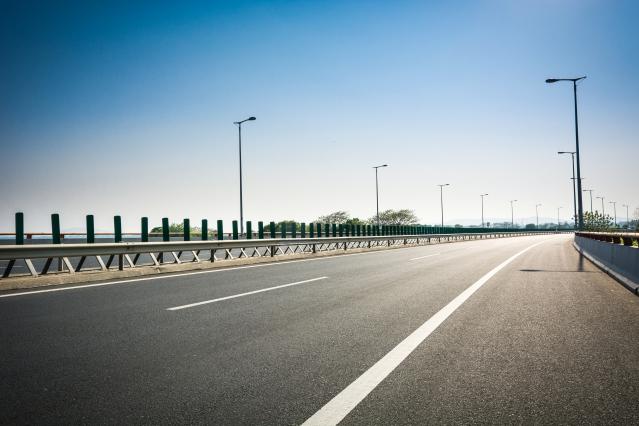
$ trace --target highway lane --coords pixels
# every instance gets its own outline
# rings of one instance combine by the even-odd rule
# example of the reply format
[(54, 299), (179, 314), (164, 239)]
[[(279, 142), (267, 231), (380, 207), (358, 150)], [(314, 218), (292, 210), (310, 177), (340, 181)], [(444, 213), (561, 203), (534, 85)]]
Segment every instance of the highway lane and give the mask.
[[(423, 423), (424, 419), (444, 423), (516, 418), (552, 415), (562, 401), (566, 421), (584, 419), (595, 410), (603, 420), (632, 418), (634, 410), (622, 406), (638, 393), (629, 383), (639, 383), (639, 374), (624, 357), (637, 351), (637, 298), (583, 260), (579, 269), (579, 256), (570, 246), (568, 237), (537, 236), (428, 246), (180, 276), (104, 286), (0, 298), (0, 311), (2, 423), (236, 423), (291, 424), (305, 421), (455, 297), (504, 260), (537, 242), (547, 241), (525, 253), (495, 275), (434, 332), (345, 418), (345, 423)], [(328, 278), (176, 311), (168, 308), (319, 278)], [(550, 343), (570, 342), (582, 352), (573, 361), (569, 346), (543, 346)], [(551, 371), (556, 386), (544, 386)], [(591, 378), (575, 382), (577, 372)], [(618, 417), (610, 417), (613, 406)]]

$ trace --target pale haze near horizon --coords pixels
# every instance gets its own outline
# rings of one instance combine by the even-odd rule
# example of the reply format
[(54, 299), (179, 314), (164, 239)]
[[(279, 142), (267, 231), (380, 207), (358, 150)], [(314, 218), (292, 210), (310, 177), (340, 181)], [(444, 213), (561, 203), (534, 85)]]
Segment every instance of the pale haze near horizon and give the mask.
[[(15, 211), (24, 211), (27, 231), (49, 231), (51, 213), (61, 213), (62, 229), (84, 228), (84, 214), (95, 214), (97, 230), (112, 230), (112, 215), (121, 214), (125, 230), (138, 231), (140, 216), (148, 216), (155, 227), (164, 216), (177, 223), (187, 216), (196, 226), (201, 218), (231, 220), (239, 218), (237, 129), (233, 122), (254, 115), (258, 120), (243, 125), (244, 219), (309, 221), (338, 209), (368, 219), (375, 214), (374, 165), (389, 163), (380, 173), (380, 210), (411, 208), (424, 224), (440, 222), (439, 183), (451, 183), (444, 191), (446, 224), (468, 219), (480, 223), (480, 193), (489, 193), (484, 209), (487, 219), (510, 220), (510, 199), (516, 199), (515, 220), (534, 217), (539, 202), (541, 218), (555, 218), (560, 205), (562, 221), (572, 218), (571, 158), (555, 152), (574, 150), (573, 91), (569, 83), (544, 84), (545, 78), (589, 76), (578, 85), (583, 186), (606, 198), (606, 213), (613, 212), (609, 201), (617, 201), (617, 220), (625, 221), (624, 203), (639, 208), (636, 171), (639, 104), (639, 34), (635, 20), (639, 7), (633, 2), (576, 1), (554, 2), (402, 2), (346, 2), (324, 3), (272, 2), (192, 3), (186, 6), (56, 4), (48, 7), (3, 4), (0, 85), (0, 140), (2, 156), (0, 172), (0, 232), (12, 232)], [(584, 193), (584, 210), (590, 209), (589, 195)]]

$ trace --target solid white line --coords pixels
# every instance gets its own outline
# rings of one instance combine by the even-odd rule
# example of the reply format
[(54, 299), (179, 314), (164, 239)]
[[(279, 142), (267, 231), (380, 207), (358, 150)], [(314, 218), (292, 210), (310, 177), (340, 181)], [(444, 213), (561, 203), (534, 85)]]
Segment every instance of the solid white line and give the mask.
[(547, 241), (543, 241), (532, 245), (507, 259), (482, 277), (476, 282), (470, 286), (413, 332), (358, 378), (337, 395), (306, 421), (302, 425), (336, 425), (342, 420), (406, 358), (435, 330), (474, 293), (480, 288), (492, 277), (511, 262), (522, 254)]
[(255, 294), (274, 290), (297, 285), (304, 284), (321, 280), (329, 278), (325, 276), (312, 279), (281, 285), (253, 291), (243, 293), (205, 301), (174, 307), (168, 308), (165, 310), (174, 311), (194, 307), (206, 304), (214, 303), (222, 301), (246, 296)]
[(434, 256), (437, 256), (441, 254), (439, 253), (434, 253), (436, 254), (432, 254), (423, 256), (410, 259), (408, 260), (411, 261), (418, 260)]

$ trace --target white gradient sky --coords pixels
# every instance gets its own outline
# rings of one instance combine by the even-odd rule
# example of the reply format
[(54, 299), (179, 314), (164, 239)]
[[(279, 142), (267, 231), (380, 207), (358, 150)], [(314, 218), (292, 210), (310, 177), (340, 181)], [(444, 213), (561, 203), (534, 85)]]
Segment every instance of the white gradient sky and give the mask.
[(197, 2), (179, 6), (113, 3), (101, 7), (69, 2), (45, 8), (16, 3), (3, 5), (0, 53), (6, 65), (0, 71), (0, 195), (0, 232), (13, 231), (13, 213), (23, 210), (28, 231), (49, 230), (49, 214), (60, 213), (63, 229), (84, 227), (84, 214), (95, 214), (97, 229), (110, 230), (114, 213), (122, 215), (125, 230), (136, 231), (142, 215), (158, 226), (162, 217), (231, 221), (239, 216), (236, 121), (254, 114), (258, 119), (243, 127), (245, 220), (289, 220), (308, 221), (336, 210), (348, 210), (354, 217), (371, 218), (375, 209), (374, 164), (388, 163), (390, 167), (380, 170), (380, 209), (412, 208), (424, 224), (439, 222), (439, 183), (451, 183), (445, 190), (446, 222), (480, 218), (480, 194), (487, 192), (486, 217), (510, 219), (509, 199), (517, 199), (515, 218), (534, 217), (536, 203), (542, 203), (541, 216), (554, 219), (559, 205), (565, 220), (572, 215), (570, 156), (557, 156), (556, 151), (574, 149), (573, 101), (570, 84), (545, 85), (545, 78), (589, 75), (579, 88), (580, 126), (584, 187), (617, 202), (619, 220), (626, 219), (621, 204), (639, 207), (637, 171), (639, 122), (639, 31), (636, 26), (637, 2), (580, 1), (388, 2)]

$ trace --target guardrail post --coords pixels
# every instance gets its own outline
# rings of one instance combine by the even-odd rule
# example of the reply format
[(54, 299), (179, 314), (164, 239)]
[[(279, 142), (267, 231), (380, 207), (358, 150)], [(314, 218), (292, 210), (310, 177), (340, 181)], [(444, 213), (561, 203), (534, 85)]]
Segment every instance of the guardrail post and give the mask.
[(141, 242), (149, 242), (149, 238), (148, 217), (142, 217), (141, 220)]
[(343, 224), (339, 224), (338, 229), (340, 238), (341, 237), (343, 237), (344, 231), (344, 226)]
[(270, 237), (271, 238), (273, 239), (276, 238), (276, 227), (275, 222), (271, 221), (269, 225)]
[[(121, 216), (117, 215), (114, 218), (114, 242), (118, 243), (122, 243), (122, 231)], [(118, 258), (118, 270), (123, 270), (123, 255), (119, 253)], [(109, 264), (109, 266), (111, 262), (111, 258)]]
[(291, 234), (291, 238), (297, 238), (297, 224), (298, 223), (294, 222), (292, 224)]
[(306, 225), (303, 221), (300, 226), (301, 238), (306, 238)]
[(264, 239), (264, 226), (263, 221), (258, 221), (258, 238), (260, 239)]
[(15, 244), (18, 245), (23, 245), (24, 243), (24, 215), (22, 212), (19, 212), (15, 213)]
[(168, 218), (162, 218), (162, 231), (163, 241), (166, 242), (170, 241), (169, 220)]
[(184, 219), (183, 220), (183, 241), (190, 241), (190, 219), (186, 218)]
[(222, 240), (224, 239), (223, 224), (223, 220), (217, 220), (217, 238), (218, 240)]
[(315, 225), (314, 223), (310, 223), (309, 226), (309, 236), (310, 238), (314, 238), (315, 236)]
[(237, 220), (233, 220), (232, 223), (232, 239), (234, 240), (238, 240), (239, 236), (238, 235), (238, 222)]
[(332, 225), (332, 236), (335, 237), (337, 236), (337, 226), (334, 222)]
[(86, 242), (91, 244), (96, 242), (95, 241), (95, 233), (94, 220), (94, 216), (92, 215), (86, 215)]
[(324, 235), (325, 237), (329, 237), (330, 235), (330, 224), (326, 223), (325, 225), (324, 223)]
[(287, 234), (286, 236), (287, 227), (285, 222), (281, 222), (280, 225), (280, 237), (282, 238), (286, 238)]
[(206, 219), (202, 219), (201, 224), (201, 240), (205, 241), (208, 240), (208, 220)]
[(52, 244), (60, 244), (61, 242), (60, 231), (60, 223), (59, 214), (56, 213), (51, 215), (52, 234)]
[(246, 239), (251, 239), (253, 238), (252, 223), (251, 221), (247, 221), (246, 224)]

